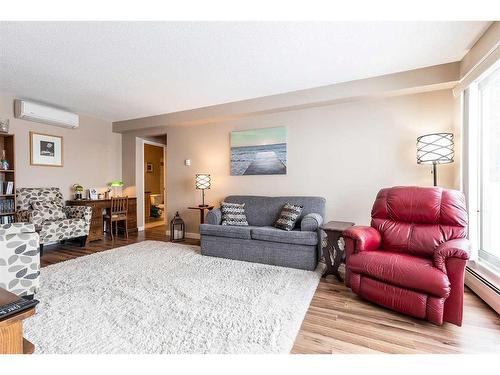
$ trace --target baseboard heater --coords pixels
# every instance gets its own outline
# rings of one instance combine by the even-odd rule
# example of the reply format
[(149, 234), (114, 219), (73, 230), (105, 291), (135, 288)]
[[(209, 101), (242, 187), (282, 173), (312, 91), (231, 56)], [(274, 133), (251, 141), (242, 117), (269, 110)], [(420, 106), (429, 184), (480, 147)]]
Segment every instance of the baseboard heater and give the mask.
[(474, 269), (470, 267), (466, 267), (465, 283), (468, 287), (482, 299), (500, 315), (500, 290), (497, 285), (494, 284)]

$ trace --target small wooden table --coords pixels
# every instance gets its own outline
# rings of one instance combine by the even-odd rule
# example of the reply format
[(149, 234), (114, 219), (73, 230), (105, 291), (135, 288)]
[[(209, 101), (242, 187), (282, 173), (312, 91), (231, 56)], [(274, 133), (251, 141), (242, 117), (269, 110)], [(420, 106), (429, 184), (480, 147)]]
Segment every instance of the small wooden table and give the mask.
[(344, 241), (342, 236), (342, 232), (355, 224), (351, 222), (330, 221), (320, 228), (325, 231), (327, 235), (327, 243), (323, 250), (326, 266), (326, 270), (323, 276), (334, 275), (339, 281), (344, 282), (339, 272), (339, 268), (342, 262), (345, 261), (344, 246)]
[[(30, 308), (22, 311), (8, 317), (0, 321), (0, 354), (32, 354), (34, 351), (34, 345), (23, 337), (23, 320), (34, 315), (35, 313), (35, 307)], [(18, 296), (5, 290), (5, 289), (0, 288), (0, 305), (7, 304), (19, 300)]]
[(207, 211), (213, 210), (214, 206), (194, 206), (192, 207), (188, 207), (188, 209), (197, 210), (199, 210), (200, 214), (200, 224), (204, 224), (205, 220), (205, 210), (209, 210)]

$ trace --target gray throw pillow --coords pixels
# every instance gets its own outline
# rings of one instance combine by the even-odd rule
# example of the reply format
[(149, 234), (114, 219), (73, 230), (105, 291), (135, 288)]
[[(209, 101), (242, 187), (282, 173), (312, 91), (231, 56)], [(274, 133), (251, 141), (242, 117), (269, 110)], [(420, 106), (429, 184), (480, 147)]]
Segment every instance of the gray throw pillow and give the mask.
[(288, 203), (286, 203), (283, 207), (278, 218), (274, 223), (274, 227), (288, 231), (292, 231), (302, 211), (303, 206), (295, 205)]
[(245, 204), (231, 203), (223, 202), (221, 203), (222, 221), (222, 225), (235, 226), (248, 226), (248, 224), (244, 208)]

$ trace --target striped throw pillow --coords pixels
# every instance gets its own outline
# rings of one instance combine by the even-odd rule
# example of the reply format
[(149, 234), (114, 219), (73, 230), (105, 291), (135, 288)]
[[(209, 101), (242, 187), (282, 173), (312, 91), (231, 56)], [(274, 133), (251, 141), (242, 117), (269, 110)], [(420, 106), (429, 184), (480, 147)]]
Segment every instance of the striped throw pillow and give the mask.
[(291, 231), (294, 227), (302, 211), (303, 206), (295, 205), (288, 203), (286, 203), (283, 207), (280, 214), (278, 218), (274, 223), (274, 227), (288, 231)]
[(235, 226), (248, 226), (248, 224), (244, 208), (246, 204), (231, 203), (223, 202), (221, 203), (222, 221), (222, 225)]

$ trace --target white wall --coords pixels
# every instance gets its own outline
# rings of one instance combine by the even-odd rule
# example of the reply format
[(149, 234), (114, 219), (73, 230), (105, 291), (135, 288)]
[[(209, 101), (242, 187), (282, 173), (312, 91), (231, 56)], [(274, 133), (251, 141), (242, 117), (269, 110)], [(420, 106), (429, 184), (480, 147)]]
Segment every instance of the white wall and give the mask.
[[(417, 94), (386, 98), (350, 102), (321, 107), (256, 116), (207, 125), (175, 127), (168, 128), (167, 163), (167, 202), (169, 217), (178, 211), (187, 223), (187, 232), (198, 232), (198, 213), (186, 208), (201, 201), (201, 192), (194, 188), (194, 175), (199, 172), (209, 172), (212, 177), (212, 189), (207, 192), (207, 202), (218, 205), (225, 196), (232, 194), (279, 195), (318, 195), (327, 198), (327, 220), (347, 220), (362, 224), (369, 224), (370, 212), (377, 191), (381, 188), (396, 185), (433, 185), (429, 166), (416, 165), (416, 137), (425, 133), (454, 130), (454, 102), (451, 89)], [(284, 126), (288, 128), (288, 174), (279, 176), (230, 176), (230, 131), (271, 127)], [(446, 187), (455, 187), (456, 165), (439, 165), (439, 185)], [(192, 167), (184, 166), (184, 159), (192, 159)]]
[[(122, 147), (121, 134), (112, 133), (112, 123), (83, 115), (80, 116), (80, 127), (76, 129), (67, 129), (23, 120), (15, 119), (13, 113), (13, 97), (6, 95), (0, 95), (0, 118), (8, 118), (10, 122), (10, 133), (15, 134), (16, 170), (16, 179), (17, 187), (60, 187), (66, 200), (72, 197), (71, 186), (76, 183), (80, 183), (86, 188), (94, 187), (101, 191), (106, 190), (106, 184), (113, 180), (122, 178)], [(63, 147), (64, 167), (30, 166), (29, 133), (30, 131), (34, 131), (63, 137)]]

